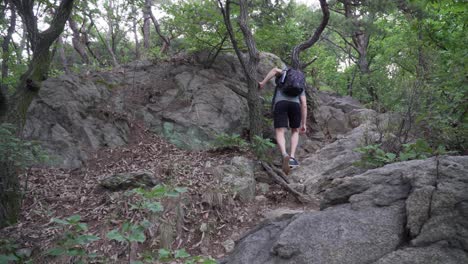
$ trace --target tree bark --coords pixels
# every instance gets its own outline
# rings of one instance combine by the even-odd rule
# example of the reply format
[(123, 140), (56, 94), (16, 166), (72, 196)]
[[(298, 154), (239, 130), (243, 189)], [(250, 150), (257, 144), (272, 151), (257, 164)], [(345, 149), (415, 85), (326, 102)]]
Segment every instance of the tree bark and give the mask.
[(69, 19), (68, 18), (68, 23), (73, 33), (72, 36), (72, 43), (74, 48), (80, 56), (84, 64), (89, 64), (89, 57), (86, 51), (85, 42), (84, 43), (85, 38), (82, 35), (76, 23), (72, 17), (71, 15)]
[(292, 67), (296, 69), (302, 69), (303, 65), (301, 64), (299, 56), (301, 52), (311, 47), (318, 41), (320, 36), (324, 30), (328, 23), (330, 15), (328, 4), (325, 0), (319, 0), (323, 16), (321, 22), (317, 28), (312, 36), (306, 41), (294, 47), (292, 53)]
[(1, 81), (0, 92), (4, 94), (4, 96), (8, 96), (8, 86), (5, 82), (7, 77), (8, 77), (9, 68), (8, 64), (10, 59), (10, 49), (9, 49), (12, 38), (12, 36), (15, 30), (16, 24), (16, 11), (13, 5), (11, 4), (10, 3), (11, 11), (10, 20), (10, 24), (7, 30), (7, 34), (6, 35), (3, 39), (2, 48), (2, 58), (1, 77)]
[[(90, 20), (90, 22), (87, 29), (82, 31), (83, 37), (83, 42), (84, 42), (86, 46), (88, 51), (91, 55), (101, 66), (105, 66), (105, 64), (98, 53), (93, 52), (92, 48), (91, 47), (91, 43), (89, 40), (89, 36), (88, 32), (90, 32), (92, 27), (95, 26), (92, 16), (92, 14), (88, 13), (86, 13), (86, 15)], [(97, 31), (100, 39), (105, 43), (97, 28), (96, 29)]]
[(136, 18), (137, 12), (136, 8), (133, 4), (132, 6), (132, 30), (134, 35), (135, 45), (135, 58), (138, 60), (140, 57), (140, 45), (137, 32), (137, 22)]
[(22, 35), (17, 53), (18, 57), (18, 64), (20, 64), (22, 63), (21, 58), (24, 51), (26, 50), (27, 56), (27, 60), (29, 61), (31, 57), (30, 54), (28, 39), (27, 34), (26, 25), (24, 24), (22, 24)]
[(151, 16), (150, 18), (151, 4), (151, 0), (145, 0), (145, 4), (143, 8), (143, 29), (142, 27), (143, 35), (143, 45), (145, 50), (149, 50), (150, 46), (150, 24)]
[[(370, 37), (370, 33), (366, 30), (365, 25), (361, 18), (362, 14), (356, 9), (360, 4), (350, 0), (337, 0), (343, 4), (344, 10), (344, 15), (351, 23), (354, 29), (351, 36), (352, 42), (348, 41), (341, 33), (340, 35), (346, 43), (356, 51), (358, 55), (357, 60), (357, 65), (361, 74), (361, 78), (363, 81), (362, 85), (364, 86), (367, 91), (373, 102), (378, 102), (379, 100), (378, 95), (373, 84), (369, 81), (371, 72), (370, 67), (370, 62), (368, 56), (368, 50)], [(369, 21), (373, 21), (373, 15), (371, 12), (370, 16)]]
[[(107, 10), (108, 14), (107, 13), (108, 25), (108, 31), (107, 31), (105, 43), (110, 55), (111, 55), (112, 60), (114, 67), (118, 67), (119, 63), (117, 59), (115, 54), (116, 50), (116, 47), (114, 39), (114, 31), (113, 20), (112, 18), (109, 10)], [(109, 9), (112, 10), (113, 8), (113, 1), (111, 0), (109, 2)]]
[(67, 58), (65, 53), (64, 44), (62, 36), (59, 36), (57, 41), (58, 47), (57, 46), (59, 54), (63, 67), (64, 70), (66, 74), (69, 74), (71, 72), (69, 67)]
[[(33, 49), (33, 57), (26, 72), (21, 77), (20, 82), (15, 92), (7, 104), (6, 111), (0, 112), (0, 121), (14, 123), (17, 127), (17, 134), (20, 134), (25, 121), (27, 111), (30, 104), (41, 88), (41, 84), (47, 77), (50, 66), (51, 56), (50, 48), (63, 31), (65, 24), (69, 17), (73, 6), (74, 0), (62, 0), (56, 11), (48, 29), (42, 32), (38, 30), (36, 17), (34, 16), (33, 9), (34, 2), (29, 0), (11, 0), (22, 17), (28, 32), (28, 37), (31, 41)], [(0, 227), (9, 224), (15, 221), (19, 213), (20, 207), (21, 197), (18, 178), (18, 170), (12, 165), (2, 161), (0, 172)]]
[(231, 0), (226, 0), (225, 5), (224, 5), (221, 0), (218, 0), (218, 4), (223, 16), (226, 27), (234, 49), (244, 72), (247, 82), (248, 91), (246, 97), (249, 109), (249, 121), (250, 137), (251, 141), (256, 135), (262, 137), (263, 127), (262, 103), (259, 97), (258, 83), (257, 78), (257, 70), (259, 62), (259, 53), (256, 47), (256, 43), (254, 39), (251, 31), (248, 25), (248, 4), (247, 0), (239, 0), (240, 13), (238, 22), (243, 35), (248, 52), (248, 61), (246, 62), (243, 54), (242, 54), (235, 36), (231, 21), (231, 15), (230, 8)]
[(150, 0), (148, 0), (144, 2), (147, 5), (146, 8), (154, 25), (156, 32), (160, 38), (163, 42), (163, 45), (161, 49), (161, 53), (167, 53), (169, 49), (170, 45), (170, 39), (163, 34), (160, 28), (160, 25), (158, 21), (152, 12), (151, 8), (151, 4), (152, 4)]

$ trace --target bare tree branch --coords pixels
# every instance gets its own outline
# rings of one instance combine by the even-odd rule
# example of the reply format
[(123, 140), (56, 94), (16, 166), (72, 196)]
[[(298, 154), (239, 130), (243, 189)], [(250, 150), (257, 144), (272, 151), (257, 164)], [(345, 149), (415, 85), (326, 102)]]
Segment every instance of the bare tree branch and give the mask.
[(328, 23), (330, 15), (328, 4), (327, 4), (326, 0), (319, 0), (321, 8), (323, 15), (322, 20), (320, 24), (317, 28), (312, 36), (306, 41), (294, 47), (292, 53), (292, 67), (298, 69), (299, 69), (303, 68), (300, 62), (299, 57), (300, 52), (304, 51), (312, 46), (318, 41), (321, 34), (324, 30), (326, 26)]
[(358, 49), (355, 45), (355, 44), (352, 43), (347, 40), (346, 36), (344, 36), (342, 32), (340, 32), (332, 27), (329, 27), (327, 28), (334, 32), (338, 34), (346, 44), (350, 46), (357, 51), (358, 51)]
[(245, 72), (247, 72), (247, 70), (245, 62), (239, 48), (234, 32), (230, 18), (230, 6), (231, 2), (230, 0), (226, 0), (226, 6), (224, 6), (221, 0), (218, 0), (218, 4), (224, 20), (230, 39), (237, 56), (244, 71)]

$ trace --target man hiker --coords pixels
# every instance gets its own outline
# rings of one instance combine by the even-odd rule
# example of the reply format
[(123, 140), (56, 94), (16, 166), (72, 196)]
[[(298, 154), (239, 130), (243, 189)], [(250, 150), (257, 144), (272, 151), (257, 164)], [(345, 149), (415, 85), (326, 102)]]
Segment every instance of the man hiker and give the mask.
[[(305, 92), (305, 78), (303, 73), (298, 70), (292, 69), (285, 69), (273, 68), (259, 84), (259, 89), (262, 89), (271, 78), (276, 77), (276, 86), (272, 104), (273, 110), (275, 134), (277, 143), (282, 155), (282, 169), (287, 175), (291, 168), (299, 166), (299, 164), (295, 157), (295, 154), (299, 139), (299, 133), (304, 134), (306, 130), (307, 106)], [(291, 127), (290, 154), (287, 153), (286, 149), (285, 132), (288, 127)]]

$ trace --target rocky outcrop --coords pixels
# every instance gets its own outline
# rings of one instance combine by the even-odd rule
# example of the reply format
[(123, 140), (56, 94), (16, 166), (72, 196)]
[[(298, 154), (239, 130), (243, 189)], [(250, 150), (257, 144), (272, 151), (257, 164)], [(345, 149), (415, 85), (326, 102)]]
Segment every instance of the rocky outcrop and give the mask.
[(267, 221), (238, 241), (234, 252), (221, 263), (380, 263), (468, 263), (468, 219), (467, 215), (468, 187), (468, 157), (443, 157), (396, 163), (349, 177), (335, 178), (322, 191), (323, 199), (321, 204), (323, 211), (299, 214), (293, 217)]
[[(46, 80), (38, 96), (33, 102), (29, 110), (24, 132), (26, 138), (38, 140), (53, 155), (57, 166), (66, 167), (79, 167), (88, 157), (89, 153), (103, 147), (114, 147), (129, 143), (131, 121), (140, 120), (151, 130), (165, 137), (172, 143), (180, 147), (195, 149), (206, 147), (217, 133), (224, 132), (241, 134), (248, 124), (248, 111), (246, 101), (230, 89), (230, 87), (246, 91), (245, 80), (237, 59), (233, 54), (221, 55), (208, 70), (203, 64), (185, 60), (161, 62), (156, 64), (146, 61), (137, 62), (106, 72), (99, 72), (77, 75), (67, 75)], [(262, 54), (259, 70), (259, 77), (264, 75), (280, 60), (271, 54)], [(200, 54), (196, 59), (201, 62), (205, 59)]]
[(331, 143), (326, 145), (315, 152), (306, 156), (301, 162), (301, 166), (296, 170), (291, 173), (291, 177), (297, 182), (305, 183), (307, 193), (314, 195), (322, 191), (324, 185), (326, 185), (331, 181), (336, 178), (355, 175), (363, 172), (367, 170), (354, 164), (361, 159), (361, 154), (353, 150), (365, 144), (370, 144), (374, 142), (378, 139), (378, 135), (375, 125), (371, 119), (378, 115), (374, 111), (366, 109), (360, 109), (358, 110), (353, 110), (346, 115), (348, 120), (352, 120), (353, 124), (357, 127), (346, 133), (338, 136), (338, 139)]

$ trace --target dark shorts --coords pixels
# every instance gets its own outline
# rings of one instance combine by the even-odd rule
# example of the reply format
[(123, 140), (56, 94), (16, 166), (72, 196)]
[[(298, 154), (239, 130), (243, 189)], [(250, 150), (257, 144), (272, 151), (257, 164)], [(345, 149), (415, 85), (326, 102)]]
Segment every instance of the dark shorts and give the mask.
[(287, 101), (280, 101), (275, 104), (274, 111), (274, 128), (288, 128), (286, 127), (295, 128), (299, 128), (301, 123), (301, 111), (300, 104), (295, 102)]

